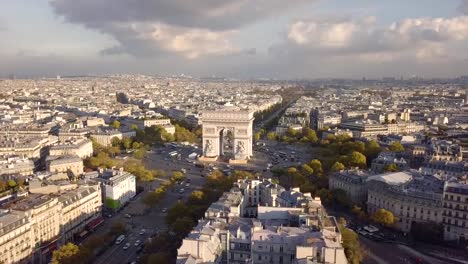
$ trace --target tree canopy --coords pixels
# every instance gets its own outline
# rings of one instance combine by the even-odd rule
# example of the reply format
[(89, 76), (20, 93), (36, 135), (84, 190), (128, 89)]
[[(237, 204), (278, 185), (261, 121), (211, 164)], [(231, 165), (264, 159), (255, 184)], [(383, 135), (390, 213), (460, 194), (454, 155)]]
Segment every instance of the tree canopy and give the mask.
[(395, 222), (395, 218), (392, 212), (381, 208), (372, 214), (371, 219), (375, 222), (386, 226), (390, 226), (394, 224)]
[(403, 146), (400, 142), (394, 141), (396, 142), (392, 142), (389, 146), (389, 150), (395, 152), (404, 152), (405, 150)]
[(72, 243), (67, 243), (58, 249), (53, 252), (52, 260), (52, 264), (71, 264), (80, 263), (78, 257), (79, 259), (80, 248), (76, 245)]

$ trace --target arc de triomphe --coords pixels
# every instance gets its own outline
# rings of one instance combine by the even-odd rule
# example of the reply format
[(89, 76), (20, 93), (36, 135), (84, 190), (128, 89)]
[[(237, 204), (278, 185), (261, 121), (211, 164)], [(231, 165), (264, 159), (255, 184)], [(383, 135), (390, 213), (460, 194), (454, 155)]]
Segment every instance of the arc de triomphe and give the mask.
[(250, 111), (245, 111), (233, 108), (223, 108), (223, 109), (207, 111), (202, 112), (201, 118), (203, 129), (203, 151), (200, 160), (205, 161), (213, 161), (223, 154), (222, 144), (221, 140), (222, 134), (225, 130), (231, 131), (233, 138), (233, 153), (234, 159), (230, 159), (230, 163), (245, 163), (252, 155), (252, 145), (253, 141), (252, 132), (253, 127), (254, 113)]

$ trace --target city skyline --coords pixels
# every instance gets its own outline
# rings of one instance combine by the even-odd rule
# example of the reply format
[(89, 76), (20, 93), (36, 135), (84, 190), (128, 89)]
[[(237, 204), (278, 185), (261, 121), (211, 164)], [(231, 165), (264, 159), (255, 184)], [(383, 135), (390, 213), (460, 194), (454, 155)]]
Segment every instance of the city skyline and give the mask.
[(467, 74), (464, 70), (468, 65), (466, 54), (468, 37), (468, 1), (453, 0), (441, 1), (393, 1), (389, 3), (361, 0), (350, 3), (341, 0), (287, 1), (254, 1), (232, 0), (220, 3), (211, 1), (198, 1), (189, 4), (183, 1), (147, 0), (130, 5), (124, 1), (97, 1), (43, 0), (35, 1), (21, 0), (1, 3), (0, 20), (0, 64), (0, 78), (11, 75), (35, 77), (62, 75), (81, 75), (135, 73), (168, 75), (217, 76), (240, 78), (312, 79), (317, 78), (374, 78), (387, 76), (404, 77), (454, 77)]

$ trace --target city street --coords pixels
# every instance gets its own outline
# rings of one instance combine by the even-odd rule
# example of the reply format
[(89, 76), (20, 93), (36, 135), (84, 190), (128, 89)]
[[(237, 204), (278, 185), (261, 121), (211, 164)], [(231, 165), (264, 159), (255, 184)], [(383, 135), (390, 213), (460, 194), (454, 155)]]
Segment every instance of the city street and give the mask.
[(363, 237), (364, 236), (359, 236), (361, 244), (366, 250), (367, 255), (363, 263), (366, 264), (394, 264), (392, 263), (407, 264), (419, 263), (442, 264), (447, 263), (423, 254), (409, 247), (401, 245), (380, 242), (376, 242)]
[[(150, 236), (162, 230), (166, 230), (165, 217), (166, 213), (162, 212), (163, 208), (168, 209), (174, 205), (179, 200), (184, 200), (189, 196), (192, 191), (201, 189), (205, 181), (203, 176), (208, 172), (197, 168), (192, 164), (184, 160), (171, 159), (165, 160), (167, 148), (161, 148), (149, 154), (145, 161), (146, 165), (149, 169), (155, 169), (167, 171), (166, 177), (158, 178), (152, 182), (144, 184), (144, 191), (136, 197), (121, 211), (105, 221), (105, 223), (93, 234), (104, 234), (108, 232), (113, 224), (119, 222), (124, 223), (127, 229), (125, 240), (119, 245), (114, 244), (96, 259), (95, 263), (100, 264), (111, 263), (120, 264), (131, 263), (138, 260), (139, 251), (137, 252), (138, 246), (134, 245), (135, 241), (140, 240), (142, 245), (146, 242)], [(179, 171), (182, 169), (186, 169), (186, 179), (191, 179), (188, 187), (187, 180), (182, 184), (176, 184), (173, 188), (169, 189), (161, 202), (146, 211), (141, 208), (146, 208), (141, 201), (146, 193), (155, 189), (160, 186), (162, 182), (168, 182), (171, 175), (172, 171)], [(130, 247), (124, 251), (124, 247), (126, 243), (130, 243)], [(127, 213), (133, 216), (130, 218), (124, 217)], [(141, 229), (145, 229), (144, 235), (140, 235)], [(190, 149), (185, 149), (184, 153), (190, 151)], [(183, 152), (183, 148), (178, 148)], [(185, 191), (180, 192), (181, 188)]]

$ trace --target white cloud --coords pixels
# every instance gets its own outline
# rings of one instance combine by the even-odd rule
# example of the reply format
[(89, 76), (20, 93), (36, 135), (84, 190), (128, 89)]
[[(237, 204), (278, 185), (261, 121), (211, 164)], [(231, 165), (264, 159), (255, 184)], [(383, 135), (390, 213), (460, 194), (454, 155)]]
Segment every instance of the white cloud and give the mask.
[(49, 0), (56, 14), (63, 17), (67, 22), (81, 24), (91, 29), (99, 31), (112, 37), (118, 42), (117, 46), (103, 50), (104, 54), (126, 53), (143, 57), (150, 56), (171, 55), (166, 53), (172, 53), (191, 59), (206, 55), (221, 55), (239, 51), (230, 41), (235, 32), (244, 27), (303, 4), (308, 4), (312, 0), (199, 0), (195, 1), (183, 0), (140, 0), (136, 1), (120, 0)]
[[(106, 29), (116, 36), (125, 36), (125, 38), (118, 39), (121, 44), (121, 46), (106, 50), (107, 53), (130, 53), (136, 55), (156, 54), (162, 52), (169, 52), (181, 55), (186, 58), (190, 59), (194, 59), (204, 55), (225, 55), (239, 51), (231, 44), (230, 39), (236, 32), (234, 31), (212, 31), (205, 29), (177, 27), (161, 23), (155, 23), (151, 24), (145, 23), (117, 23)], [(135, 47), (141, 47), (136, 50)]]
[(349, 44), (350, 40), (357, 28), (355, 24), (351, 22), (333, 23), (324, 23), (309, 21), (310, 22), (301, 21), (297, 21), (290, 26), (288, 37), (291, 40), (301, 45), (309, 45), (327, 47), (343, 47)]
[(468, 15), (450, 18), (412, 18), (393, 23), (387, 27), (381, 28), (377, 27), (375, 17), (369, 17), (358, 20), (336, 21), (324, 21), (302, 20), (292, 23), (289, 28), (286, 42), (282, 47), (289, 50), (288, 54), (294, 53), (311, 54), (315, 56), (319, 54), (330, 56), (343, 56), (356, 55), (359, 59), (381, 61), (391, 61), (402, 57), (402, 55), (426, 60), (447, 57), (446, 46), (456, 42), (468, 40)]

